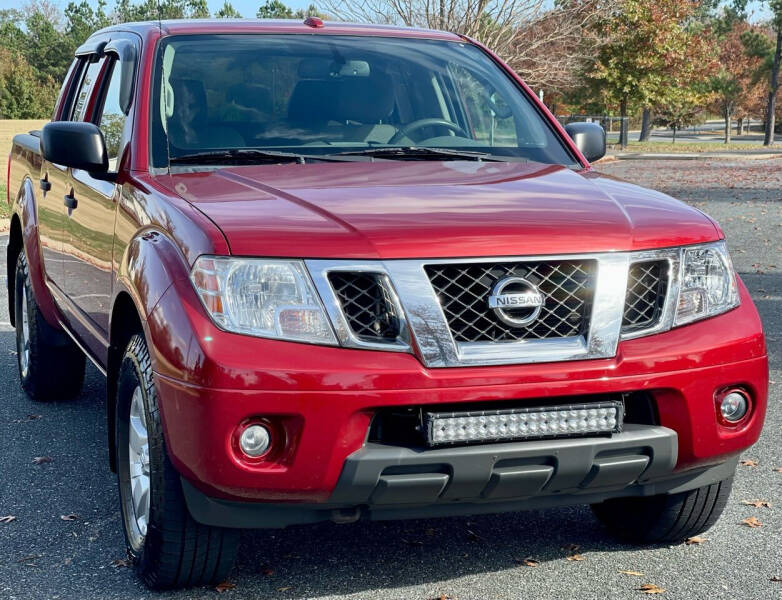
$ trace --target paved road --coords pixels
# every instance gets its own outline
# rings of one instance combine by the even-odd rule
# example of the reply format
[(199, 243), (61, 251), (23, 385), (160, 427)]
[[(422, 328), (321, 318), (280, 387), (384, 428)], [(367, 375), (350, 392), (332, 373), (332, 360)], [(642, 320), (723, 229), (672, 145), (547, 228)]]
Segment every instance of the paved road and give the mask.
[[(555, 509), (511, 515), (390, 523), (326, 524), (274, 532), (254, 532), (244, 535), (238, 565), (229, 579), (238, 586), (223, 596), (238, 599), (341, 598), (427, 600), (443, 596), (463, 600), (641, 598), (640, 584), (653, 583), (666, 589), (663, 599), (765, 599), (782, 597), (782, 583), (771, 583), (770, 576), (782, 576), (782, 474), (771, 471), (782, 464), (780, 437), (782, 415), (782, 161), (754, 161), (750, 163), (654, 162), (633, 161), (602, 165), (601, 170), (675, 193), (717, 217), (726, 229), (735, 262), (754, 295), (766, 324), (772, 361), (772, 393), (767, 424), (760, 443), (745, 455), (759, 462), (756, 468), (740, 467), (731, 501), (722, 520), (707, 535), (705, 544), (631, 548), (609, 539), (585, 507)], [(211, 598), (215, 590), (201, 589), (157, 596), (138, 585), (130, 569), (111, 567), (112, 560), (124, 558), (114, 479), (106, 465), (104, 410), (105, 385), (99, 373), (90, 366), (83, 394), (73, 402), (41, 405), (28, 401), (18, 388), (12, 331), (0, 324), (0, 515), (16, 515), (16, 521), (0, 525), (0, 599), (68, 599)], [(566, 561), (564, 547), (578, 544), (585, 561)], [(763, 499), (772, 502), (772, 509), (742, 506), (741, 499)], [(757, 516), (764, 526), (756, 530), (740, 525), (742, 518)], [(516, 560), (530, 557), (541, 561), (537, 568), (518, 566)], [(34, 456), (51, 456), (54, 462), (37, 466), (31, 462)], [(643, 572), (642, 578), (621, 574), (619, 569)], [(77, 513), (78, 520), (62, 521), (60, 516)], [(0, 322), (8, 319), (3, 307)]]

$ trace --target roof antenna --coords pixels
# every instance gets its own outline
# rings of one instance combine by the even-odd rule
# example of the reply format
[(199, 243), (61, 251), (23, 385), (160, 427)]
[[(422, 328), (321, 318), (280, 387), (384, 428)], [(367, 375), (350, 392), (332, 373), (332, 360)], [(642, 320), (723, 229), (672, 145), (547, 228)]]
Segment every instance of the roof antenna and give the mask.
[[(164, 84), (167, 80), (165, 70), (165, 59), (161, 52), (161, 71), (160, 92), (162, 97), (163, 107), (163, 114), (161, 117), (161, 125), (164, 132), (167, 161), (166, 167), (169, 177), (171, 174), (171, 159), (167, 123), (162, 120), (168, 119), (168, 95)], [(159, 33), (161, 38), (163, 37), (162, 20), (162, 10), (160, 0), (156, 0), (157, 8)]]

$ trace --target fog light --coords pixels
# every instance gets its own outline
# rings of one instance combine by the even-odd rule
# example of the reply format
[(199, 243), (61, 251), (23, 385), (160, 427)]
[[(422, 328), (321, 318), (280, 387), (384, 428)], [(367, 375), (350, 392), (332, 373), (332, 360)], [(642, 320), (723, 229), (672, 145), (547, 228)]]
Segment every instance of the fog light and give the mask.
[(255, 458), (259, 457), (266, 453), (269, 448), (271, 439), (270, 432), (265, 426), (254, 424), (245, 428), (240, 437), (239, 441), (239, 445), (243, 453), (250, 457)]
[(749, 405), (746, 395), (738, 391), (732, 391), (725, 395), (720, 404), (720, 411), (723, 418), (730, 423), (736, 423), (745, 417), (748, 411)]

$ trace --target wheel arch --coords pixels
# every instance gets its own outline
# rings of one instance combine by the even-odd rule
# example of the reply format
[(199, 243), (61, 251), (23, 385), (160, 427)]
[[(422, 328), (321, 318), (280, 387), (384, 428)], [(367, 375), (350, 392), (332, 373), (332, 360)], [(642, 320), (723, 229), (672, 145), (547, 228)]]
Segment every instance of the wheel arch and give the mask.
[(107, 424), (110, 464), (112, 470), (116, 470), (115, 432), (117, 384), (120, 369), (126, 346), (134, 334), (142, 334), (147, 342), (154, 371), (156, 360), (156, 341), (154, 333), (148, 325), (148, 318), (163, 295), (175, 280), (188, 277), (189, 270), (184, 256), (173, 239), (160, 229), (148, 228), (139, 231), (125, 246), (118, 265), (109, 323), (109, 347), (106, 359), (107, 391)]

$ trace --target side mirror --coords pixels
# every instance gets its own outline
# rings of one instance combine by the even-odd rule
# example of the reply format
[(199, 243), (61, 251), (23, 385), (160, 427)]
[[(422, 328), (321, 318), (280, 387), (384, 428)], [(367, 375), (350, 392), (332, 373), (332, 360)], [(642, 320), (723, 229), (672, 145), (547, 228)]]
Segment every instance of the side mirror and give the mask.
[(41, 152), (44, 159), (53, 163), (90, 172), (94, 176), (98, 178), (106, 174), (108, 167), (108, 161), (104, 138), (102, 132), (95, 124), (84, 122), (57, 121), (46, 124), (42, 129), (40, 141)]
[(606, 153), (606, 133), (602, 126), (596, 123), (582, 122), (576, 122), (565, 125), (565, 130), (572, 139), (577, 147), (589, 162), (595, 161), (603, 157)]

